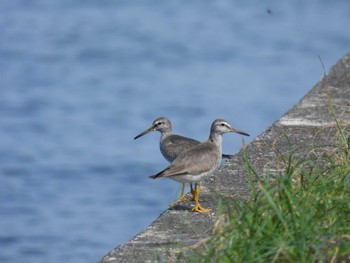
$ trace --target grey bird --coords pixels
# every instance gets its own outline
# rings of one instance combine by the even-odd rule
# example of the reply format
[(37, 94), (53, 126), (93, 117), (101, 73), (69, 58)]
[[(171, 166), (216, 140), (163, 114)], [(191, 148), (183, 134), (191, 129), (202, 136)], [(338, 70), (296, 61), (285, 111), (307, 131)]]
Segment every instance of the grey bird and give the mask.
[(206, 177), (214, 173), (220, 164), (222, 156), (222, 134), (228, 132), (233, 132), (248, 136), (250, 135), (240, 130), (232, 128), (228, 122), (222, 119), (217, 119), (212, 123), (209, 137), (207, 141), (199, 144), (179, 154), (175, 160), (166, 168), (157, 174), (149, 177), (154, 179), (163, 177), (172, 179), (182, 183), (195, 183), (194, 194), (193, 192), (195, 205), (192, 211), (197, 212), (210, 212), (210, 209), (206, 209), (200, 206), (199, 202), (200, 182)]
[[(152, 131), (159, 131), (161, 134), (159, 146), (160, 146), (160, 150), (165, 159), (170, 163), (174, 161), (178, 155), (185, 151), (186, 151), (195, 146), (200, 144), (200, 142), (196, 140), (186, 137), (178, 135), (172, 133), (172, 125), (169, 119), (165, 117), (160, 117), (155, 119), (150, 127), (141, 133), (137, 135), (134, 139), (135, 140), (148, 133)], [(184, 182), (182, 186), (180, 197), (177, 201), (173, 202), (173, 204), (177, 202), (186, 200), (184, 193), (186, 183)], [(222, 157), (225, 158), (231, 158), (232, 155), (223, 154)], [(193, 196), (194, 190), (191, 183), (191, 192)]]

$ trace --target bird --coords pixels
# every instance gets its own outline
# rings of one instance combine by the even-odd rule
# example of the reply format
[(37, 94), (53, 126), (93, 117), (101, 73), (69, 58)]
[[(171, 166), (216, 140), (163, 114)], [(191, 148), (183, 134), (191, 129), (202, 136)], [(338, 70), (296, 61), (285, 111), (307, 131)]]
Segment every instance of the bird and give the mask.
[[(174, 161), (178, 155), (185, 151), (186, 151), (195, 146), (200, 144), (200, 141), (190, 138), (179, 135), (173, 134), (172, 129), (172, 124), (170, 120), (166, 117), (160, 117), (155, 119), (150, 127), (133, 138), (135, 140), (145, 135), (150, 132), (154, 131), (158, 131), (161, 135), (159, 144), (160, 150), (164, 158), (170, 163)], [(178, 202), (187, 200), (184, 194), (185, 187), (186, 183), (184, 182), (182, 186), (181, 194), (179, 199), (172, 203), (173, 204)], [(224, 154), (223, 155), (224, 158), (232, 158), (232, 155)], [(194, 195), (194, 190), (191, 183), (190, 186), (192, 195)]]
[(199, 204), (200, 183), (204, 178), (213, 174), (220, 164), (222, 156), (222, 134), (229, 132), (237, 133), (245, 136), (249, 136), (249, 134), (245, 132), (232, 128), (226, 120), (220, 119), (216, 119), (212, 123), (208, 140), (195, 146), (184, 152), (180, 153), (170, 165), (160, 172), (149, 177), (153, 179), (162, 178), (167, 178), (172, 179), (181, 183), (195, 183), (194, 191), (193, 193), (195, 204), (192, 210), (194, 212), (210, 212), (211, 209), (204, 208)]

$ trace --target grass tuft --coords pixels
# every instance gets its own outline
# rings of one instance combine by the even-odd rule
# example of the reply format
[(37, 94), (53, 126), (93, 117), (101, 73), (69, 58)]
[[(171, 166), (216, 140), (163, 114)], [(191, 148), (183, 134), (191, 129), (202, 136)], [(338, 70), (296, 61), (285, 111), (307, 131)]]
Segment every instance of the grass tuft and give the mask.
[(244, 158), (251, 188), (251, 196), (250, 200), (239, 203), (233, 200), (223, 209), (215, 226), (213, 235), (201, 247), (195, 259), (190, 261), (203, 262), (340, 262), (350, 260), (350, 136), (337, 119), (330, 102), (331, 111), (335, 120), (338, 132), (338, 143), (337, 150), (330, 155), (325, 154), (322, 160), (300, 160), (291, 154), (283, 159), (284, 167), (276, 174), (259, 175), (254, 169), (248, 159), (246, 151), (244, 149)]

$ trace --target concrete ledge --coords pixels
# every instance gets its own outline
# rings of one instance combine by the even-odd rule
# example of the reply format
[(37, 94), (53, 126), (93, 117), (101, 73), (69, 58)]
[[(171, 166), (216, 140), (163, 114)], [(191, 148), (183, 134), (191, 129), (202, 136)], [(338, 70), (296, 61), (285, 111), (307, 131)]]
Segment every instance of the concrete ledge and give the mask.
[[(267, 171), (273, 172), (283, 166), (283, 155), (292, 153), (297, 158), (317, 157), (321, 154), (315, 146), (328, 146), (330, 153), (333, 149), (331, 145), (335, 143), (337, 131), (335, 123), (331, 114), (327, 100), (327, 94), (331, 97), (333, 107), (343, 126), (350, 126), (350, 53), (338, 61), (327, 76), (314, 86), (304, 98), (263, 133), (247, 146), (247, 150), (250, 161), (256, 171), (261, 174)], [(182, 202), (164, 212), (148, 227), (128, 242), (114, 249), (101, 259), (100, 263), (123, 262), (140, 262), (169, 261), (177, 257), (175, 252), (182, 246), (192, 245), (210, 235), (217, 215), (207, 215), (190, 212), (192, 202)], [(218, 202), (218, 196), (231, 197), (240, 200), (249, 196), (249, 187), (245, 164), (242, 159), (241, 150), (233, 159), (224, 163), (216, 174), (204, 182), (200, 198), (204, 207), (211, 207), (215, 212)]]

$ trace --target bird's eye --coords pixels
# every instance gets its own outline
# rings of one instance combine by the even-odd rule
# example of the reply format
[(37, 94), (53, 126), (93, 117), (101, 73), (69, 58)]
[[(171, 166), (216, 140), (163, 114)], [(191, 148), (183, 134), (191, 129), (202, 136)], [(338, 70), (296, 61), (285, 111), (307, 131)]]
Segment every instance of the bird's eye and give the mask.
[(161, 122), (159, 122), (158, 121), (157, 126), (161, 125)]
[(225, 126), (225, 124), (223, 123), (221, 123), (221, 126)]

